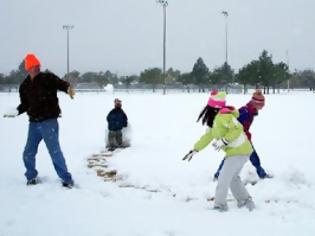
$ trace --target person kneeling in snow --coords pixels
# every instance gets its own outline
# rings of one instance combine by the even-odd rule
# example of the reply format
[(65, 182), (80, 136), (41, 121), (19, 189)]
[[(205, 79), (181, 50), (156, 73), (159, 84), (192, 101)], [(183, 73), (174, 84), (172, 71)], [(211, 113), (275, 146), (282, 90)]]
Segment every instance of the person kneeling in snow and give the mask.
[(127, 127), (128, 121), (128, 119), (126, 114), (121, 107), (122, 107), (122, 103), (120, 99), (116, 98), (114, 101), (114, 109), (111, 110), (107, 116), (108, 128), (109, 132), (108, 133), (108, 140), (107, 147), (109, 151), (113, 151), (117, 148), (123, 148), (127, 146), (123, 144), (123, 139), (122, 128)]
[[(240, 116), (238, 117), (238, 121), (243, 125), (244, 131), (247, 137), (252, 144), (251, 138), (252, 136), (249, 130), (256, 115), (257, 116), (258, 115), (258, 111), (262, 109), (264, 107), (265, 103), (265, 98), (261, 90), (256, 90), (252, 96), (251, 100), (244, 106), (239, 109)], [(260, 179), (270, 178), (274, 177), (271, 175), (266, 173), (262, 166), (258, 155), (254, 147), (255, 146), (252, 146), (254, 150), (250, 156), (250, 160), (252, 164), (256, 169), (257, 175), (258, 175)], [(224, 164), (224, 159), (223, 159), (217, 171), (214, 176), (214, 180), (217, 180), (221, 170)]]
[(254, 209), (255, 205), (252, 199), (241, 180), (239, 175), (241, 170), (248, 159), (253, 150), (251, 145), (244, 133), (242, 125), (236, 120), (240, 113), (231, 106), (225, 106), (225, 99), (226, 95), (224, 92), (212, 91), (207, 105), (199, 115), (198, 122), (202, 117), (202, 123), (208, 125), (209, 129), (200, 139), (183, 159), (189, 161), (192, 159), (193, 155), (202, 150), (213, 141), (212, 146), (218, 151), (223, 150), (225, 153), (225, 162), (218, 179), (215, 195), (214, 209), (220, 211), (228, 211), (227, 200), (227, 196), (229, 188), (237, 201), (238, 207), (246, 206), (250, 211)]

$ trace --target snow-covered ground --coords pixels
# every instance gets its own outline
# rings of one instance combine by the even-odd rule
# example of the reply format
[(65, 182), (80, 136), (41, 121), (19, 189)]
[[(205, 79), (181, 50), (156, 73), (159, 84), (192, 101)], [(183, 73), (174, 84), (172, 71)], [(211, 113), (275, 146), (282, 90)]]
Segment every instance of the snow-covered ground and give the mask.
[[(314, 111), (315, 95), (310, 93), (293, 93), (282, 95), (270, 95), (266, 97), (266, 106), (252, 126), (253, 141), (262, 161), (263, 167), (275, 176), (273, 179), (264, 180), (253, 186), (247, 186), (257, 206), (256, 211), (250, 212), (245, 209), (237, 209), (235, 201), (229, 201), (229, 212), (219, 213), (212, 210), (212, 202), (207, 202), (206, 198), (214, 195), (216, 183), (211, 181), (215, 170), (223, 157), (223, 153), (217, 153), (210, 146), (195, 156), (191, 162), (182, 162), (182, 158), (205, 131), (205, 127), (196, 122), (197, 116), (207, 101), (209, 94), (169, 94), (165, 96), (158, 94), (106, 93), (78, 93), (73, 101), (66, 94), (59, 94), (63, 117), (59, 119), (61, 144), (69, 169), (79, 187), (71, 190), (62, 188), (54, 170), (45, 145), (41, 143), (37, 157), (37, 168), (44, 183), (33, 186), (26, 186), (23, 172), (22, 154), (27, 135), (28, 119), (25, 114), (11, 120), (0, 117), (0, 236), (67, 236), (71, 235), (82, 236), (89, 235), (98, 236), (121, 235), (147, 236), (204, 235), (315, 235), (315, 158), (314, 154), (315, 140)], [(120, 188), (118, 183), (105, 182), (86, 166), (88, 156), (103, 149), (106, 129), (106, 115), (112, 107), (115, 96), (121, 98), (131, 125), (132, 137), (132, 146), (114, 155), (110, 162), (110, 166), (124, 176), (123, 183), (145, 188), (152, 191), (130, 188)], [(16, 93), (7, 94), (1, 93), (0, 98), (0, 115), (19, 104), (19, 99)], [(229, 104), (239, 107), (248, 101), (251, 95), (229, 95), (227, 99)], [(255, 170), (248, 162), (242, 172), (243, 179)]]

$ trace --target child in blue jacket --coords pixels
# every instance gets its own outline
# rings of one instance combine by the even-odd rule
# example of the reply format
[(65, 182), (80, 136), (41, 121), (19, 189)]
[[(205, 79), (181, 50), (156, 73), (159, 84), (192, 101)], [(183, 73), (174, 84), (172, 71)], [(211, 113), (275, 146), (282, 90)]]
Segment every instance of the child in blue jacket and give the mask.
[[(253, 95), (250, 101), (244, 106), (239, 109), (239, 113), (240, 115), (238, 119), (238, 121), (242, 124), (247, 137), (250, 142), (252, 143), (251, 138), (251, 134), (249, 131), (251, 125), (254, 119), (254, 117), (258, 115), (258, 111), (262, 109), (264, 107), (265, 101), (264, 95), (262, 94), (261, 90), (256, 90)], [(257, 175), (258, 173), (259, 178), (263, 179), (266, 178), (272, 178), (272, 175), (266, 173), (262, 166), (261, 165), (259, 157), (256, 151), (253, 146), (253, 152), (250, 157), (250, 160), (253, 165), (256, 169)], [(224, 159), (223, 159), (217, 171), (214, 176), (215, 181), (219, 176), (224, 163)]]
[(122, 103), (120, 99), (116, 98), (114, 101), (114, 109), (111, 110), (107, 116), (108, 128), (109, 129), (108, 136), (108, 141), (107, 146), (109, 151), (113, 151), (117, 148), (125, 146), (123, 144), (122, 129), (126, 126), (127, 128), (128, 120), (127, 116), (121, 107), (122, 107)]

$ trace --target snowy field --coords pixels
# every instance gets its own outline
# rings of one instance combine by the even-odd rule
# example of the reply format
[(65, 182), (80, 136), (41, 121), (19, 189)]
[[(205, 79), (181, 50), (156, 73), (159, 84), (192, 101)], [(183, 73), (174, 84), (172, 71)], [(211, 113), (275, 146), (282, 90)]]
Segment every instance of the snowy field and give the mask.
[[(69, 190), (61, 187), (44, 143), (41, 143), (37, 157), (37, 168), (44, 183), (34, 186), (25, 186), (22, 152), (26, 141), (28, 119), (25, 114), (13, 119), (3, 119), (2, 114), (19, 103), (18, 93), (0, 94), (0, 150), (1, 156), (0, 175), (0, 236), (102, 236), (119, 235), (146, 236), (241, 235), (277, 235), (294, 236), (315, 235), (315, 141), (314, 110), (315, 94), (305, 92), (280, 95), (270, 95), (266, 97), (266, 106), (252, 126), (253, 142), (262, 161), (262, 166), (276, 177), (247, 186), (258, 208), (252, 213), (245, 209), (238, 209), (235, 201), (229, 201), (229, 212), (221, 213), (212, 210), (213, 202), (207, 202), (206, 198), (214, 195), (216, 184), (211, 178), (224, 155), (209, 147), (197, 154), (191, 162), (182, 162), (182, 158), (205, 131), (205, 127), (196, 122), (197, 116), (207, 101), (209, 94), (171, 94), (164, 96), (159, 94), (123, 93), (106, 94), (102, 93), (78, 93), (73, 101), (66, 94), (59, 94), (63, 117), (59, 120), (61, 145), (70, 171), (79, 187)], [(118, 187), (120, 183), (109, 183), (96, 176), (94, 171), (86, 167), (86, 157), (103, 149), (106, 129), (106, 115), (112, 107), (115, 96), (121, 98), (131, 125), (133, 146), (114, 155), (109, 164), (114, 169), (124, 176), (123, 183), (143, 187), (152, 192), (139, 189)], [(238, 107), (244, 104), (250, 99), (250, 95), (228, 95), (227, 103)], [(242, 177), (247, 178), (254, 170), (248, 162), (242, 172)]]

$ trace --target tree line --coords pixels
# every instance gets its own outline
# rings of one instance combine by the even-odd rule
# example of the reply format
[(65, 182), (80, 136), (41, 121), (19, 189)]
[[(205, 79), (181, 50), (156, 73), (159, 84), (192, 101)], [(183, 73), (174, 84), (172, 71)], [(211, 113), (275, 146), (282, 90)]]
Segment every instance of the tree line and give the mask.
[[(163, 75), (161, 68), (148, 68), (141, 72), (140, 75), (119, 76), (109, 71), (103, 72), (88, 72), (81, 74), (76, 70), (66, 74), (63, 78), (75, 86), (84, 83), (95, 83), (100, 89), (109, 84), (113, 85), (122, 84), (127, 88), (135, 84), (143, 84), (150, 85), (154, 91), (159, 86), (171, 87), (177, 85), (185, 86), (188, 90), (192, 86), (196, 87), (201, 91), (206, 91), (209, 87), (221, 89), (228, 91), (229, 87), (235, 85), (241, 85), (245, 94), (249, 87), (262, 88), (265, 93), (269, 94), (271, 89), (274, 94), (277, 89), (286, 88), (289, 80), (290, 88), (307, 88), (315, 92), (315, 73), (312, 69), (299, 71), (290, 72), (287, 64), (283, 62), (278, 63), (274, 63), (270, 54), (265, 49), (257, 59), (251, 61), (249, 64), (245, 65), (236, 72), (231, 67), (228, 63), (222, 63), (224, 65), (214, 68), (211, 72), (201, 57), (195, 62), (191, 72), (182, 73), (178, 70), (171, 68), (167, 70)], [(0, 74), (0, 84), (19, 84), (25, 78), (27, 74), (24, 68), (24, 61), (22, 61), (17, 70), (12, 70), (8, 75)]]

